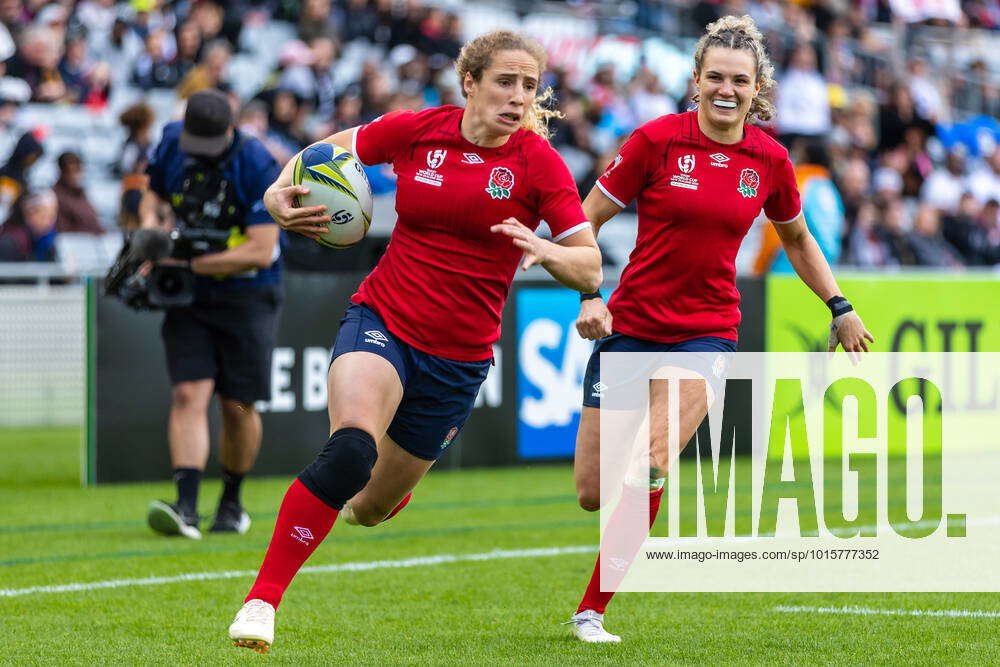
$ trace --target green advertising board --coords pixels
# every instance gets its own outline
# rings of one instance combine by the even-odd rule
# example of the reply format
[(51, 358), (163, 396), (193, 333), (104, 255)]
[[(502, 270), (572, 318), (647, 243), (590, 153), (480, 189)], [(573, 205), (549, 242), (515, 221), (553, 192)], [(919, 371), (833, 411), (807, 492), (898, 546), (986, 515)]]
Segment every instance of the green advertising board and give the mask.
[[(897, 353), (1000, 352), (1000, 278), (985, 274), (916, 274), (839, 274), (838, 283), (875, 338), (871, 351)], [(801, 280), (794, 276), (772, 276), (766, 284), (765, 349), (769, 352), (820, 352), (826, 350), (830, 312)], [(923, 416), (925, 429), (940, 429), (940, 397), (933, 399), (914, 380), (901, 383), (895, 397), (878, 396), (879, 409), (887, 409), (887, 427), (891, 433), (905, 433), (906, 409), (901, 397), (919, 391), (931, 407)], [(824, 440), (828, 443), (839, 440), (830, 429), (840, 429), (840, 406), (846, 392), (832, 385), (827, 396)], [(905, 443), (890, 437), (889, 453), (900, 455), (905, 452)], [(825, 446), (827, 456), (839, 456), (839, 449)], [(925, 439), (925, 452), (941, 448)], [(795, 409), (775, 405), (794, 414)]]
[[(838, 274), (838, 283), (877, 341), (871, 351), (888, 352), (969, 352), (1000, 351), (1000, 276), (948, 274), (933, 276), (926, 274), (871, 274)], [(804, 283), (795, 276), (773, 276), (768, 279), (766, 289), (766, 350), (770, 352), (810, 352), (826, 350), (830, 312)]]

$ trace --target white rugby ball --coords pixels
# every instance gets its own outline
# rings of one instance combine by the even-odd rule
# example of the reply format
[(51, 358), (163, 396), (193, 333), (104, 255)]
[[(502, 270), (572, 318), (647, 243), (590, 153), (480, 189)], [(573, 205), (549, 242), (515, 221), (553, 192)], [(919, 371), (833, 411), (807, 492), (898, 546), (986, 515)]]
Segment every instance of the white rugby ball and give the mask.
[(330, 218), (329, 231), (321, 235), (319, 242), (326, 246), (339, 249), (351, 247), (361, 241), (368, 231), (372, 217), (373, 199), (371, 189), (362, 166), (349, 151), (329, 143), (319, 143), (304, 149), (296, 161), (293, 174), (293, 183), (306, 185), (311, 190), (308, 194), (297, 197), (297, 205), (301, 207), (324, 205)]

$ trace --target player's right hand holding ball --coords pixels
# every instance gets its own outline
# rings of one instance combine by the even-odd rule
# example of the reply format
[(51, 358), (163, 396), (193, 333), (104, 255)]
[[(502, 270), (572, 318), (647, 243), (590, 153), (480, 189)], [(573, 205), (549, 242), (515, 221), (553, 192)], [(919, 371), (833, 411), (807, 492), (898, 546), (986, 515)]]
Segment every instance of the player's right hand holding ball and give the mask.
[(305, 207), (297, 207), (297, 196), (309, 194), (309, 187), (302, 185), (290, 185), (284, 186), (278, 181), (268, 188), (264, 195), (263, 200), (264, 205), (275, 221), (284, 229), (302, 234), (316, 240), (318, 235), (328, 231), (329, 216), (325, 215), (326, 207), (322, 205)]

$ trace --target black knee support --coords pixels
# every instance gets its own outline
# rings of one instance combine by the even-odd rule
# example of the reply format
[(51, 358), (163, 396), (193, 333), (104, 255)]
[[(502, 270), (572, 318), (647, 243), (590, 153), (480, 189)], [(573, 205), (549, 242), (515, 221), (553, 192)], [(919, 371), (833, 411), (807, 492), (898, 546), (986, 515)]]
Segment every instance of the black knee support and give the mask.
[(340, 428), (334, 432), (315, 461), (306, 468), (299, 476), (300, 482), (322, 501), (333, 508), (339, 510), (343, 508), (344, 503), (358, 493), (369, 481), (372, 469), (377, 458), (377, 451), (374, 439), (370, 434), (360, 428)]

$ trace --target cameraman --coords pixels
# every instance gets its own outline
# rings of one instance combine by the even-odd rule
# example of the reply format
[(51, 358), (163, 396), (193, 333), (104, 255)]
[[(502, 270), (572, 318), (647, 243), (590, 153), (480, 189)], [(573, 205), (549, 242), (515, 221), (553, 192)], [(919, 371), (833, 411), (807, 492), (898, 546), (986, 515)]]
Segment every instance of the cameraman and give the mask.
[[(258, 140), (236, 131), (230, 101), (218, 90), (206, 90), (189, 97), (183, 122), (168, 123), (148, 165), (149, 187), (143, 194), (139, 210), (142, 228), (207, 229), (231, 230), (226, 249), (196, 256), (189, 260), (163, 259), (157, 264), (188, 267), (195, 274), (193, 304), (167, 308), (162, 330), (172, 387), (168, 437), (177, 495), (176, 504), (156, 500), (149, 506), (148, 523), (156, 532), (200, 539), (197, 510), (199, 484), (210, 450), (208, 407), (214, 391), (219, 394), (222, 422), (219, 452), (224, 488), (210, 532), (246, 532), (251, 522), (240, 501), (240, 483), (255, 461), (261, 443), (261, 421), (253, 403), (269, 398), (271, 358), (281, 300), (279, 229), (261, 203), (265, 189), (277, 178), (281, 168)], [(161, 216), (166, 209), (168, 221), (161, 226)]]

